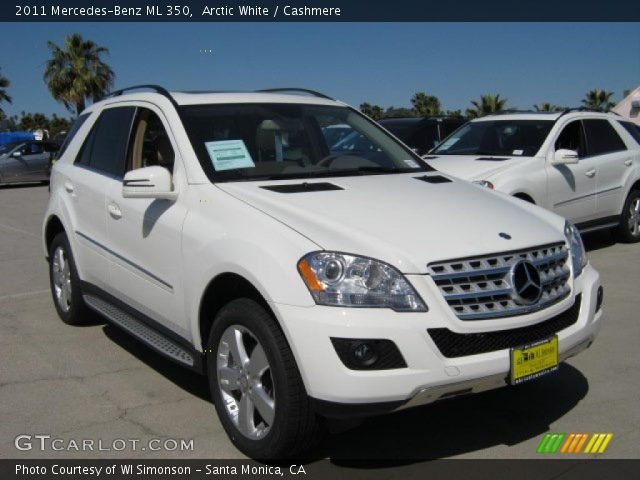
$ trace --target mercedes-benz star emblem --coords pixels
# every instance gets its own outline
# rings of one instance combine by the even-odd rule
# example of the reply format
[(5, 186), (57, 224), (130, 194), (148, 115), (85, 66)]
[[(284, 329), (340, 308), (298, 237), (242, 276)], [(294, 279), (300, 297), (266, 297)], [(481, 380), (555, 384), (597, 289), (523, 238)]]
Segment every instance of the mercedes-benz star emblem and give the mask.
[(538, 268), (532, 262), (525, 260), (521, 260), (512, 266), (511, 271), (511, 282), (513, 289), (512, 298), (517, 304), (524, 305), (531, 305), (537, 302), (540, 298), (542, 294), (541, 280)]

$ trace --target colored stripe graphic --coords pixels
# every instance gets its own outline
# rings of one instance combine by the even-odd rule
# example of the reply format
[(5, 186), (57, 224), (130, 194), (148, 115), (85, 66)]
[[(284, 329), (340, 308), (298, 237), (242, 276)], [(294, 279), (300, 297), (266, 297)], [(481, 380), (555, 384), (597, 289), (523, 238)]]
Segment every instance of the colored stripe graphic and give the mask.
[(571, 433), (567, 434), (563, 433), (547, 433), (540, 443), (536, 451), (537, 453), (546, 454), (562, 453), (563, 454), (595, 453), (600, 454), (605, 451), (613, 437), (613, 433)]

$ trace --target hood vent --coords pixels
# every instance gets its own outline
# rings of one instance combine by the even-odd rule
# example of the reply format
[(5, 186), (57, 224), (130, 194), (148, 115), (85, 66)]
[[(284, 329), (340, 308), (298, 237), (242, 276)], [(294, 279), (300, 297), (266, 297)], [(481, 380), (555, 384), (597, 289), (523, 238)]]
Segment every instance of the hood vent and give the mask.
[(486, 156), (488, 157), (479, 157), (475, 160), (478, 161), (501, 161), (510, 160), (510, 158), (508, 157), (492, 157)]
[(344, 190), (343, 188), (334, 184), (326, 182), (316, 182), (312, 183), (304, 182), (305, 183), (293, 184), (271, 185), (259, 187), (261, 188), (279, 193), (295, 193), (314, 192), (325, 191)]
[(425, 176), (418, 177), (414, 177), (415, 179), (434, 184), (445, 183), (449, 183), (453, 181), (441, 175), (423, 175)]

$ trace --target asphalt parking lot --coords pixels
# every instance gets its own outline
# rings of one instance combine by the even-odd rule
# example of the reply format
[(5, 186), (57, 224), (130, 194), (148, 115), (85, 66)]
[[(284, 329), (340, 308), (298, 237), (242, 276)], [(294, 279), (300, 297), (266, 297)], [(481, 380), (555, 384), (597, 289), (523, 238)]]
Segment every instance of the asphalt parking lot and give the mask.
[[(49, 193), (46, 186), (0, 187), (0, 458), (162, 457), (171, 458), (243, 458), (229, 442), (215, 414), (204, 378), (177, 367), (96, 317), (94, 324), (82, 327), (68, 327), (58, 319), (50, 298), (47, 268), (41, 247), (40, 228)], [(383, 417), (370, 419), (355, 428), (328, 436), (313, 456), (332, 459), (336, 463), (350, 458), (393, 459), (400, 463), (447, 457), (482, 458), (537, 458), (535, 451), (545, 432), (612, 432), (614, 436), (603, 458), (640, 458), (640, 294), (640, 245), (615, 244), (607, 231), (585, 238), (591, 261), (603, 276), (605, 289), (605, 318), (601, 333), (590, 349), (569, 361), (555, 374), (525, 385), (449, 401)], [(151, 438), (193, 439), (193, 451), (155, 451), (126, 449), (122, 451), (18, 451), (13, 442), (19, 434), (44, 434), (67, 440), (94, 439), (110, 446), (113, 439), (139, 439), (142, 446)]]

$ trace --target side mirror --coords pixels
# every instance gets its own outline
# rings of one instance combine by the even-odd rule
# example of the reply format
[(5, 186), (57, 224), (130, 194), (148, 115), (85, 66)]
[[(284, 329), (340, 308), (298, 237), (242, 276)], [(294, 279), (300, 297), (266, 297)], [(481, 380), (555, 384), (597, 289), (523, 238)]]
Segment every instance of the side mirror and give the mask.
[(129, 171), (125, 175), (123, 182), (122, 194), (124, 198), (136, 198), (159, 199), (175, 200), (178, 192), (172, 189), (172, 175), (166, 168), (158, 166), (151, 166)]
[(578, 163), (579, 159), (579, 155), (577, 151), (566, 149), (560, 149), (555, 151), (551, 163), (555, 165), (574, 164)]

